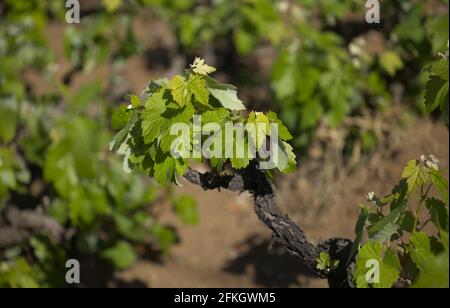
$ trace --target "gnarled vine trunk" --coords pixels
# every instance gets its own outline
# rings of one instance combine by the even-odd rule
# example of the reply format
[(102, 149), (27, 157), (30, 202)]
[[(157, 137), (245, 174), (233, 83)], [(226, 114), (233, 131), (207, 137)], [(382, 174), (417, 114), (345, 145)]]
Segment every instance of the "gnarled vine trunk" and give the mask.
[[(320, 243), (316, 246), (309, 242), (305, 235), (304, 231), (286, 215), (282, 214), (277, 207), (276, 202), (276, 192), (273, 184), (268, 180), (263, 172), (257, 168), (257, 164), (253, 161), (249, 167), (233, 175), (219, 175), (216, 173), (201, 173), (191, 169), (186, 172), (184, 176), (188, 181), (194, 184), (199, 185), (206, 190), (225, 188), (232, 191), (236, 191), (240, 192), (247, 191), (252, 194), (254, 201), (254, 210), (258, 217), (273, 233), (273, 240), (285, 247), (290, 253), (294, 255), (314, 273), (319, 277), (328, 279), (329, 286), (333, 288), (340, 287), (340, 288), (353, 287), (352, 278), (352, 273), (354, 266), (353, 260), (349, 260), (350, 252), (352, 241), (347, 239), (333, 238)], [(317, 269), (317, 260), (321, 252), (327, 252), (333, 260), (339, 260), (339, 266), (336, 270), (326, 271)]]

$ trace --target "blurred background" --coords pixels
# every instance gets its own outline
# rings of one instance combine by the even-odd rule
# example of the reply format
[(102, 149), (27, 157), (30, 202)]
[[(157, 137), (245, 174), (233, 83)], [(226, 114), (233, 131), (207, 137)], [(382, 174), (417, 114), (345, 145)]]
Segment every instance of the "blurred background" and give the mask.
[(279, 206), (299, 223), (313, 242), (332, 237), (354, 237), (354, 225), (359, 213), (357, 205), (368, 191), (385, 194), (396, 184), (407, 161), (431, 153), (439, 157), (443, 168), (448, 168), (448, 93), (444, 107), (430, 114), (425, 112), (424, 95), (429, 73), (426, 66), (448, 51), (448, 0), (408, 1), (398, 0), (380, 1), (380, 23), (367, 24), (365, 0), (176, 0), (80, 0), (80, 24), (66, 23), (66, 1), (24, 0), (0, 0), (0, 287), (48, 287), (65, 286), (65, 260), (75, 258), (81, 262), (81, 287), (326, 287), (327, 282), (313, 278), (295, 259), (276, 246), (269, 251), (270, 233), (256, 218), (249, 195), (215, 191), (207, 192), (183, 182), (183, 187), (159, 186), (143, 174), (124, 174), (119, 157), (107, 149), (114, 131), (125, 121), (117, 110), (127, 103), (127, 94), (140, 94), (150, 80), (178, 74), (198, 56), (217, 69), (215, 78), (238, 86), (240, 97), (251, 110), (277, 112), (290, 129), (300, 168), (290, 175), (276, 177)]

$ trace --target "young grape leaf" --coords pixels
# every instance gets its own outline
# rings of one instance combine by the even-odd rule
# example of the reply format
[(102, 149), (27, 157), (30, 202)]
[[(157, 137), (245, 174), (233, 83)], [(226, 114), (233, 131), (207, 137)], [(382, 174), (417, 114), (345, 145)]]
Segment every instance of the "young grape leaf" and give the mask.
[(234, 110), (238, 111), (241, 110), (245, 110), (245, 107), (241, 100), (237, 97), (237, 92), (234, 90), (227, 89), (227, 90), (218, 89), (214, 88), (210, 88), (208, 87), (209, 92), (226, 108), (230, 110)]
[(278, 145), (279, 143), (278, 160), (277, 162), (276, 160), (276, 166), (278, 170), (284, 173), (288, 173), (294, 171), (296, 168), (297, 163), (296, 162), (296, 157), (293, 151), (293, 149), (291, 145), (284, 141), (280, 140), (279, 139)]
[(446, 251), (437, 256), (427, 260), (427, 261), (423, 266), (423, 271), (420, 273), (418, 278), (415, 282), (412, 287), (415, 288), (449, 288), (449, 254), (447, 249)]
[(319, 256), (320, 257), (316, 259), (317, 266), (316, 264), (316, 269), (323, 271), (332, 270), (338, 268), (340, 262), (338, 261), (340, 260), (331, 260), (331, 259), (328, 253), (324, 252), (321, 252)]
[(430, 240), (428, 237), (428, 235), (423, 232), (416, 232), (412, 234), (410, 239), (409, 250), (413, 261), (417, 266), (421, 272), (424, 272), (426, 263), (433, 259), (434, 256), (431, 250)]
[(437, 228), (438, 230), (449, 231), (449, 216), (447, 208), (443, 202), (442, 201), (435, 198), (428, 198), (426, 201), (426, 206), (430, 214), (431, 219), (433, 223)]
[(416, 160), (412, 160), (407, 163), (407, 164), (402, 173), (402, 178), (404, 178), (407, 180), (408, 188), (408, 192), (410, 193), (414, 191), (421, 186), (428, 182), (428, 177), (426, 171), (423, 166), (419, 164), (420, 163)]
[(250, 159), (245, 157), (243, 158), (236, 158), (234, 157), (230, 159), (232, 167), (238, 170), (241, 169), (245, 168), (249, 165)]
[(145, 143), (149, 144), (159, 137), (161, 133), (161, 126), (167, 121), (161, 116), (166, 110), (166, 99), (163, 98), (164, 92), (162, 91), (151, 96), (146, 102), (144, 111), (142, 111), (142, 133)]
[(402, 202), (399, 206), (394, 209), (386, 216), (380, 220), (376, 222), (368, 228), (368, 232), (370, 240), (376, 242), (383, 243), (388, 240), (397, 232), (400, 227), (397, 223), (399, 218), (405, 211), (407, 206), (407, 202)]
[[(367, 288), (371, 286), (375, 288), (390, 288), (397, 280), (400, 274), (400, 262), (395, 252), (390, 248), (388, 248), (383, 257), (383, 246), (381, 243), (369, 241), (361, 248), (356, 257), (356, 268), (353, 274), (354, 279), (358, 288)], [(373, 276), (369, 274), (369, 270), (374, 272)]]
[(216, 71), (216, 68), (215, 68), (204, 63), (205, 60), (197, 57), (196, 59), (195, 57), (194, 63), (190, 65), (194, 72), (201, 75), (207, 75), (212, 73)]
[(430, 168), (428, 173), (429, 173), (431, 180), (431, 181), (435, 186), (445, 201), (448, 203), (449, 195), (448, 189), (449, 185), (448, 182), (443, 176), (439, 170), (436, 170), (432, 168)]
[(358, 220), (355, 227), (355, 233), (356, 237), (354, 241), (353, 242), (349, 255), (348, 261), (347, 262), (347, 266), (354, 256), (358, 250), (363, 234), (364, 229), (367, 222), (368, 217), (369, 213), (367, 208), (362, 206), (361, 211)]
[(284, 173), (287, 173), (295, 171), (297, 167), (296, 155), (294, 154), (293, 147), (288, 143), (284, 141), (282, 141), (282, 144), (284, 144), (284, 149), (286, 150), (288, 157), (288, 166), (284, 169), (283, 170)]
[(132, 110), (128, 122), (123, 129), (120, 130), (112, 139), (109, 147), (110, 151), (117, 151), (123, 143), (127, 140), (128, 136), (129, 133), (138, 119), (138, 113), (134, 110)]
[(436, 76), (431, 76), (426, 85), (425, 94), (425, 107), (427, 112), (431, 112), (440, 106), (443, 102), (448, 104), (448, 100), (446, 103), (445, 101), (448, 94), (449, 86), (449, 82)]
[(256, 113), (252, 111), (248, 116), (247, 120), (246, 129), (247, 129), (252, 142), (256, 149), (260, 149), (263, 145), (266, 139), (266, 137), (270, 131), (270, 126), (269, 119), (263, 113), (257, 112)]
[[(249, 154), (247, 150), (248, 148), (248, 143), (247, 139), (245, 139), (243, 144), (244, 148), (244, 157), (235, 157), (238, 155), (234, 154), (230, 159), (232, 167), (236, 169), (241, 169), (245, 168), (249, 165), (250, 161), (252, 158)], [(234, 144), (236, 147), (236, 141), (235, 139)]]
[(276, 123), (278, 126), (278, 132), (279, 138), (280, 138), (285, 141), (291, 140), (293, 138), (286, 126), (284, 126), (281, 120), (277, 117), (276, 113), (272, 112), (268, 112), (267, 115), (268, 120), (269, 118), (270, 123)]
[(190, 75), (187, 82), (181, 75), (176, 75), (170, 82), (170, 86), (174, 100), (178, 103), (179, 106), (183, 106), (189, 103), (193, 95), (201, 104), (207, 105), (209, 96), (208, 89), (206, 86), (206, 82), (201, 76), (197, 75)]
[(127, 109), (125, 105), (122, 105), (113, 112), (111, 122), (111, 126), (113, 130), (119, 130), (123, 128), (128, 122), (130, 117), (130, 113), (126, 111), (128, 110)]
[(141, 106), (141, 101), (139, 97), (135, 95), (131, 95), (130, 100), (131, 104), (131, 108), (132, 106), (133, 108)]
[(190, 102), (190, 101), (192, 94), (187, 83), (182, 76), (178, 75), (177, 74), (170, 82), (170, 87), (174, 100), (177, 102), (179, 106), (183, 106)]
[(232, 90), (236, 91), (238, 89), (233, 85), (229, 84), (225, 84), (221, 83), (214, 79), (208, 76), (203, 76), (203, 77), (207, 84), (207, 87), (210, 89), (228, 90)]
[(411, 211), (407, 211), (401, 216), (400, 226), (402, 230), (408, 232), (412, 234), (414, 230), (415, 219), (414, 215)]
[(194, 96), (197, 100), (199, 102), (204, 105), (208, 105), (209, 95), (208, 89), (207, 89), (205, 80), (200, 76), (196, 75), (191, 75), (189, 79), (188, 84), (190, 90), (194, 95)]
[(431, 70), (431, 75), (438, 77), (446, 81), (449, 81), (449, 60), (447, 59), (443, 59), (441, 60), (436, 62), (432, 65)]
[(168, 183), (169, 182), (173, 181), (175, 173), (175, 159), (171, 157), (167, 157), (162, 161), (156, 162), (154, 166), (155, 172), (154, 171), (154, 176), (157, 182), (163, 185)]
[(203, 124), (210, 123), (215, 123), (219, 124), (222, 123), (228, 119), (230, 114), (228, 110), (224, 108), (219, 108), (217, 109), (216, 109), (204, 112), (201, 116), (202, 116), (202, 122)]
[(154, 80), (150, 81), (145, 90), (144, 91), (145, 94), (149, 96), (159, 91), (163, 88), (168, 88), (170, 85), (170, 83), (168, 79), (166, 78), (160, 78), (162, 79)]
[[(168, 109), (163, 115), (164, 122), (161, 126), (160, 147), (165, 152), (170, 152), (170, 148), (173, 141), (179, 136), (170, 134), (172, 125), (179, 123), (183, 123), (189, 125), (190, 122), (194, 114), (194, 107), (190, 103), (179, 109)], [(186, 143), (185, 146), (191, 145), (190, 143)], [(191, 135), (188, 136), (191, 137)]]

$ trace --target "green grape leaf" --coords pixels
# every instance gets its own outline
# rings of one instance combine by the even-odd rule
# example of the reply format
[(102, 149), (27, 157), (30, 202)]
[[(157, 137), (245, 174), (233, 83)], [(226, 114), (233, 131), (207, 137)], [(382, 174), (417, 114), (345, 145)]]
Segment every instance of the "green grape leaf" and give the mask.
[(436, 61), (431, 67), (431, 75), (438, 77), (446, 81), (449, 81), (449, 60), (447, 59), (443, 59), (439, 61)]
[(247, 119), (246, 129), (247, 129), (252, 142), (256, 149), (259, 149), (265, 143), (266, 137), (270, 131), (270, 126), (269, 119), (263, 113), (257, 112), (256, 113), (252, 111), (249, 115)]
[(293, 151), (293, 149), (291, 145), (284, 141), (280, 140), (279, 141), (278, 161), (276, 163), (278, 170), (284, 173), (288, 173), (294, 171), (296, 168), (296, 157)]
[(170, 86), (174, 100), (178, 103), (179, 106), (183, 106), (189, 103), (193, 95), (201, 104), (207, 105), (209, 96), (208, 89), (206, 86), (206, 82), (201, 76), (197, 75), (191, 75), (186, 83), (185, 79), (181, 76), (177, 74), (170, 82)]
[(208, 90), (209, 89), (229, 90), (233, 90), (235, 91), (238, 89), (233, 85), (229, 84), (225, 84), (221, 83), (214, 79), (208, 76), (203, 76), (203, 77), (206, 82)]
[(126, 106), (122, 105), (120, 107), (115, 110), (114, 111), (112, 115), (111, 124), (112, 129), (115, 130), (119, 130), (126, 126), (130, 118), (130, 114), (127, 110)]
[[(400, 227), (399, 225), (392, 223), (388, 222), (390, 223), (385, 224), (383, 228), (377, 232), (373, 234), (370, 238), (371, 240), (383, 243), (390, 239), (394, 234), (396, 234)], [(368, 229), (373, 232), (372, 229)]]
[(319, 257), (316, 261), (317, 263), (316, 268), (319, 270), (325, 270), (329, 267), (330, 263), (330, 258), (329, 254), (325, 252), (321, 252)]
[(157, 182), (163, 185), (169, 183), (167, 182), (173, 181), (175, 174), (175, 167), (176, 161), (174, 158), (170, 157), (166, 157), (163, 161), (157, 162), (155, 163), (154, 168), (155, 169), (154, 176)]
[[(236, 136), (232, 138), (225, 138), (225, 134), (214, 134), (213, 139), (208, 139), (212, 146), (220, 144), (225, 158), (221, 158), (213, 152), (211, 163), (218, 171), (222, 170), (230, 155), (229, 150), (236, 151), (230, 160), (231, 166), (236, 169), (246, 168), (255, 157), (254, 149), (258, 150), (259, 156), (268, 169), (278, 169), (283, 172), (289, 172), (296, 169), (296, 159), (292, 146), (287, 143), (292, 137), (288, 130), (273, 112), (267, 114), (252, 112), (246, 117), (237, 112), (229, 112), (244, 110), (245, 106), (237, 96), (237, 89), (232, 85), (220, 83), (208, 76), (211, 71), (200, 58), (183, 76), (177, 75), (172, 80), (162, 79), (150, 82), (143, 94), (147, 95), (147, 100), (143, 109), (138, 96), (131, 96), (131, 107), (129, 106), (127, 112), (133, 111), (137, 113), (137, 119), (132, 120), (139, 123), (128, 128), (116, 137), (120, 142), (113, 141), (112, 147), (124, 156), (123, 164), (124, 170), (139, 169), (156, 178), (157, 182), (164, 184), (170, 181), (177, 183), (177, 175), (183, 175), (189, 166), (186, 160), (172, 157), (173, 150), (191, 155), (191, 151), (198, 142), (194, 139), (199, 135), (195, 130), (195, 112), (202, 116), (202, 124), (216, 123), (224, 127), (224, 121), (243, 126), (243, 131), (247, 130), (248, 135)], [(273, 165), (265, 157), (268, 153), (261, 148), (272, 129), (271, 124), (278, 124), (277, 155), (270, 155), (269, 158), (278, 158)], [(114, 119), (117, 126), (123, 125), (126, 115), (123, 108)], [(243, 143), (244, 153), (236, 148)], [(192, 157), (197, 161), (203, 161), (202, 157)], [(189, 133), (182, 129), (189, 128)], [(177, 148), (171, 150), (172, 145)], [(175, 123), (181, 125), (174, 127)]]
[(402, 217), (400, 222), (400, 226), (402, 230), (407, 231), (405, 232), (413, 233), (414, 229), (414, 225), (415, 219), (414, 214), (410, 211), (406, 211)]
[(199, 57), (195, 58), (194, 63), (190, 65), (193, 71), (198, 74), (203, 75), (207, 75), (212, 73), (216, 71), (216, 68), (215, 68), (204, 63), (204, 59), (198, 58)]
[(412, 287), (415, 288), (449, 288), (449, 254), (447, 249), (445, 252), (437, 256), (427, 260), (423, 265), (423, 271), (420, 273), (418, 278), (415, 282)]
[(121, 146), (127, 139), (129, 133), (138, 119), (138, 113), (134, 110), (132, 110), (128, 122), (123, 129), (120, 130), (112, 139), (109, 146), (110, 151), (117, 151)]
[(435, 76), (431, 76), (428, 81), (425, 88), (425, 105), (426, 111), (431, 112), (440, 106), (443, 102), (445, 103), (446, 98), (448, 95), (449, 83), (443, 79), (439, 77)]
[(133, 108), (141, 106), (141, 101), (139, 97), (135, 95), (131, 95), (130, 98), (131, 107), (133, 107)]
[(175, 160), (175, 176), (179, 175), (182, 176), (185, 174), (189, 167), (189, 164), (183, 159), (180, 158)]
[(230, 159), (232, 167), (236, 169), (241, 169), (245, 168), (249, 165), (250, 161), (251, 160), (247, 157), (241, 158), (237, 158), (233, 157)]
[(237, 96), (237, 91), (229, 89), (223, 90), (222, 89), (210, 88), (208, 86), (208, 89), (212, 96), (213, 96), (226, 108), (230, 110), (234, 110), (238, 111), (241, 110), (245, 110), (245, 107), (243, 103)]
[(362, 239), (363, 234), (367, 221), (369, 213), (367, 208), (365, 207), (361, 207), (361, 212), (355, 227), (355, 234), (356, 236), (351, 248), (348, 259), (347, 264), (348, 265), (351, 261), (353, 257), (356, 253), (357, 252)]
[[(179, 136), (173, 135), (170, 132), (172, 125), (178, 123), (183, 123), (188, 124), (192, 118), (194, 114), (194, 107), (190, 103), (182, 108), (174, 109), (169, 109), (163, 114), (164, 122), (161, 126), (160, 147), (165, 152), (170, 152), (170, 148), (173, 141)], [(188, 146), (189, 144), (186, 143), (185, 145)]]
[(402, 202), (399, 206), (394, 209), (386, 216), (376, 222), (369, 227), (368, 228), (368, 232), (370, 240), (376, 242), (383, 243), (388, 240), (397, 232), (400, 227), (397, 223), (399, 218), (405, 211), (407, 206), (407, 202)]
[(150, 81), (144, 91), (144, 93), (150, 96), (151, 95), (154, 93), (158, 92), (163, 88), (169, 88), (170, 86), (170, 81), (166, 78), (160, 78), (162, 79), (154, 80)]
[(291, 140), (293, 138), (286, 126), (284, 126), (281, 120), (277, 117), (276, 113), (272, 112), (268, 112), (267, 115), (268, 120), (269, 118), (270, 123), (276, 123), (278, 126), (278, 132), (279, 138), (280, 138), (285, 141)]
[(433, 168), (429, 168), (428, 172), (430, 176), (431, 180), (431, 181), (435, 186), (445, 201), (448, 203), (449, 196), (448, 189), (449, 185), (448, 182), (443, 176), (440, 171)]
[(444, 202), (435, 198), (428, 198), (426, 201), (426, 206), (430, 214), (431, 219), (433, 223), (437, 228), (438, 230), (449, 231), (449, 216), (447, 208)]
[(146, 102), (144, 111), (142, 111), (142, 133), (145, 143), (149, 144), (159, 137), (161, 133), (161, 128), (165, 123), (166, 119), (162, 115), (166, 110), (166, 101), (163, 97), (164, 93), (162, 92), (158, 92), (150, 97)]
[[(252, 157), (252, 153), (249, 151), (248, 140), (245, 136), (239, 136), (239, 134), (235, 134), (234, 138), (225, 138), (224, 133), (222, 137), (224, 141), (223, 146), (224, 150), (229, 148), (234, 150), (230, 159), (232, 167), (236, 169), (241, 169), (246, 168), (254, 157)], [(240, 149), (241, 146), (244, 149)], [(237, 157), (242, 156), (244, 157)]]
[(323, 271), (334, 270), (339, 267), (339, 260), (331, 260), (331, 259), (328, 253), (322, 251), (316, 261), (317, 265), (316, 264), (316, 269)]
[(209, 96), (209, 92), (206, 86), (206, 82), (201, 76), (191, 75), (188, 83), (190, 91), (193, 93), (198, 102), (199, 102), (204, 105), (208, 105)]
[(216, 109), (204, 112), (201, 116), (202, 116), (202, 122), (203, 124), (210, 123), (215, 123), (219, 124), (224, 122), (229, 118), (230, 114), (228, 110), (224, 108), (219, 108), (217, 109)]
[(174, 99), (178, 104), (179, 106), (183, 106), (190, 102), (190, 101), (192, 94), (191, 90), (189, 88), (188, 84), (181, 75), (176, 75), (170, 82), (170, 88)]
[(426, 263), (433, 259), (434, 256), (431, 250), (430, 240), (428, 237), (428, 235), (423, 232), (415, 232), (410, 239), (409, 250), (413, 261), (417, 266), (421, 272), (424, 272)]
[[(353, 274), (354, 279), (358, 288), (367, 288), (371, 286), (375, 288), (388, 288), (392, 287), (399, 277), (400, 273), (400, 262), (395, 252), (390, 248), (387, 249), (383, 257), (383, 244), (376, 242), (369, 242), (362, 246), (356, 257), (356, 268)], [(370, 270), (374, 270), (374, 275), (370, 275)], [(379, 276), (376, 274), (378, 269)]]
[(422, 165), (416, 160), (412, 160), (407, 163), (407, 165), (404, 169), (401, 177), (406, 179), (407, 180), (408, 188), (408, 192), (410, 193), (414, 191), (421, 186), (427, 183), (428, 179), (426, 171)]

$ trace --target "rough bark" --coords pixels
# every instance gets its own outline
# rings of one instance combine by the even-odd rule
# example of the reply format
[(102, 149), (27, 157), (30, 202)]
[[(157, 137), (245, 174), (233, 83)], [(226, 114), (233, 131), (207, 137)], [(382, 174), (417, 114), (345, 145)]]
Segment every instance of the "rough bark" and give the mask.
[[(236, 191), (240, 192), (247, 191), (252, 194), (254, 202), (254, 209), (257, 216), (273, 233), (273, 240), (284, 246), (290, 253), (298, 257), (300, 261), (308, 267), (310, 271), (314, 273), (319, 277), (328, 279), (330, 287), (353, 287), (351, 275), (354, 262), (348, 262), (352, 242), (347, 239), (333, 238), (320, 243), (316, 246), (308, 241), (303, 230), (286, 215), (282, 214), (277, 207), (276, 202), (276, 192), (273, 184), (269, 181), (261, 170), (258, 170), (256, 163), (252, 163), (249, 167), (233, 175), (219, 175), (216, 173), (201, 173), (191, 169), (186, 172), (184, 176), (189, 182), (201, 186), (203, 189), (208, 190), (224, 188), (232, 191)], [(333, 260), (340, 260), (340, 265), (337, 270), (325, 271), (316, 269), (317, 264), (316, 260), (319, 256), (321, 252), (327, 252)]]

